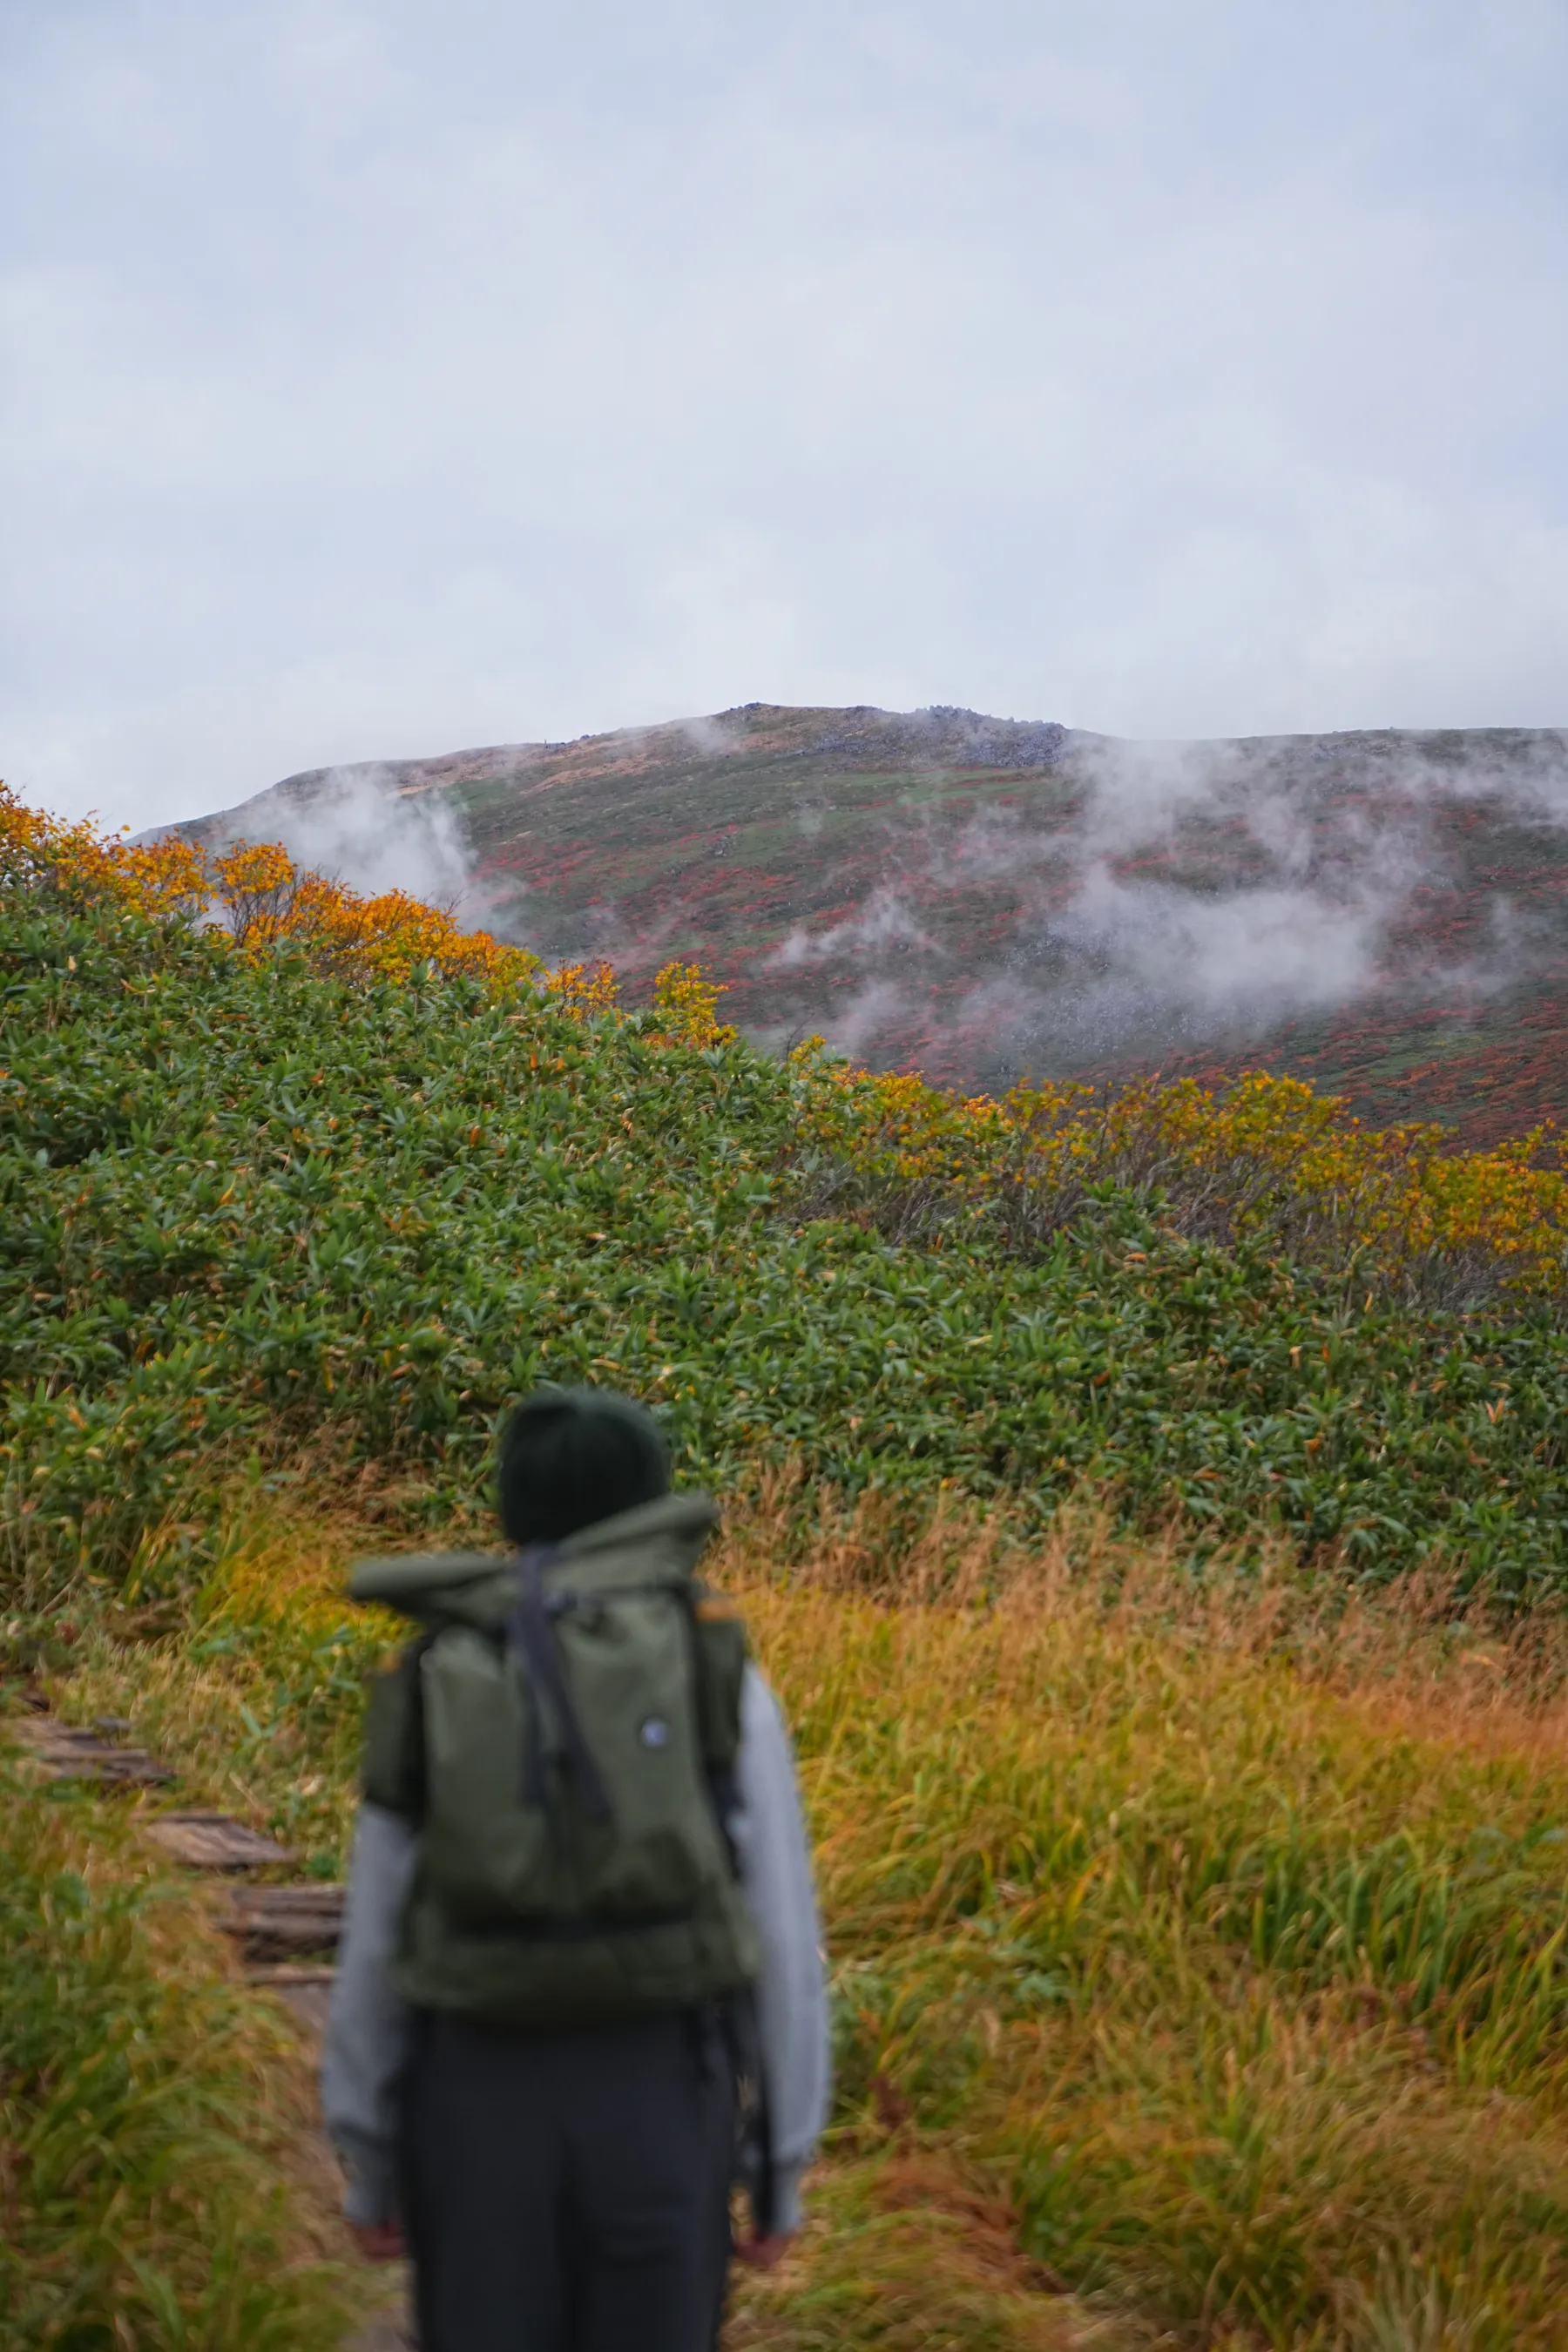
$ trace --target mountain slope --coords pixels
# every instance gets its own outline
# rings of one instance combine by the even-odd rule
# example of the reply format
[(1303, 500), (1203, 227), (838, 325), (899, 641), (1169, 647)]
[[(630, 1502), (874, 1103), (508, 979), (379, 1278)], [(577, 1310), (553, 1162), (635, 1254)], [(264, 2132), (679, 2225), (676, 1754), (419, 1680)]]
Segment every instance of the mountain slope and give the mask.
[(762, 704), (648, 730), (304, 774), (184, 830), (203, 840), (279, 837), (320, 859), (324, 838), (353, 878), (368, 855), (434, 858), (437, 879), (478, 889), (491, 926), (555, 958), (605, 955), (630, 981), (674, 954), (700, 958), (731, 988), (727, 1012), (765, 1043), (816, 1030), (877, 1066), (905, 1065), (972, 1090), (1031, 1077), (1269, 1066), (1344, 1092), (1373, 1119), (1436, 1118), (1477, 1144), (1568, 1112), (1568, 735), (1550, 730), (1347, 734), (1147, 746), (957, 710), (798, 709)]
[[(1268, 1133), (1212, 1105), (1181, 1169), (1170, 1147), (1051, 1186), (1045, 1133), (998, 1162), (1007, 1120), (804, 1057), (785, 1065), (658, 1013), (607, 1013), (486, 960), (404, 950), (405, 908), (237, 935), (246, 883), (58, 828), (0, 793), (0, 1667), (42, 1667), (62, 1720), (130, 1722), (199, 1802), (234, 1803), (324, 1874), (342, 1867), (366, 1686), (388, 1633), (343, 1598), (354, 1551), (488, 1539), (495, 1427), (541, 1378), (629, 1389), (660, 1412), (679, 1475), (725, 1497), (715, 1559), (791, 1722), (815, 1830), (835, 1989), (838, 2132), (803, 2242), (737, 2318), (733, 2352), (1058, 2352), (1118, 2344), (1559, 2348), (1568, 2291), (1568, 1898), (1563, 1874), (1568, 1337), (1546, 1299), (1433, 1312), (1401, 1277), (1408, 1234), (1346, 1225), (1325, 1263), (1334, 1192), (1368, 1200), (1292, 1149), (1275, 1184), (1310, 1213), (1245, 1235), (1214, 1211), (1258, 1198)], [(266, 2055), (239, 2082), (214, 2026), (230, 2007), (185, 1936), (174, 1998), (158, 1998), (103, 1857), (62, 1843), (1, 1770), (0, 2054), (13, 2127), (0, 2286), (12, 2352), (96, 2345), (157, 2293), (139, 2344), (309, 2352), (308, 2273), (255, 2206), (214, 2212)], [(1563, 1221), (1560, 1179), (1444, 1160), (1474, 1193), (1457, 1258)], [(928, 1116), (952, 1178), (946, 1214), (910, 1229), (908, 1152), (911, 1117)], [(1449, 1573), (1541, 1611), (1510, 1629), (1481, 1601), (1457, 1621), (1434, 1605)], [(218, 2097), (223, 2128), (194, 2168), (168, 2132)]]

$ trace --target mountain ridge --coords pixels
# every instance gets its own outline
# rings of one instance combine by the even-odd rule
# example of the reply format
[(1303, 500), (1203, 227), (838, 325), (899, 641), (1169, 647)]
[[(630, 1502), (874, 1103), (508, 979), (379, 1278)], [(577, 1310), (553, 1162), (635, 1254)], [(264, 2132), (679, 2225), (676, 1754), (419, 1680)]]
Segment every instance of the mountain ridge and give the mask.
[(1364, 730), (1157, 745), (940, 705), (918, 711), (751, 703), (714, 715), (580, 737), (300, 772), (243, 803), (177, 828), (195, 839), (283, 838), (296, 854), (356, 877), (370, 854), (426, 856), (478, 920), (556, 961), (604, 955), (631, 988), (671, 955), (700, 959), (729, 987), (729, 1014), (766, 1044), (817, 1030), (855, 1056), (977, 1091), (1037, 1078), (1115, 1078), (1154, 1068), (1210, 1078), (1260, 1063), (1347, 1094), (1368, 1118), (1433, 1118), (1472, 1144), (1568, 1115), (1568, 734), (1560, 730)]

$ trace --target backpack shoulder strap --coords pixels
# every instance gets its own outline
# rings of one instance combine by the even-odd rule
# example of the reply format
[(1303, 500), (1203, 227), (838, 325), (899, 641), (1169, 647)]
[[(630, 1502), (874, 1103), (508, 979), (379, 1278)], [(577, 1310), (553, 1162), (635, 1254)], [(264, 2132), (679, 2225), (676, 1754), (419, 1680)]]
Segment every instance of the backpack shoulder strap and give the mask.
[[(737, 1802), (742, 1688), (750, 1653), (742, 1615), (729, 1598), (693, 1577), (685, 1587), (692, 1629), (697, 1700), (708, 1787), (732, 1877), (740, 1881), (740, 1859), (729, 1827)], [(742, 2147), (757, 2231), (763, 2237), (773, 2232), (776, 2203), (776, 2169), (755, 1987), (748, 1984), (727, 1998), (721, 2011), (736, 2086), (739, 2138)]]
[(541, 1709), (543, 1703), (552, 1710), (564, 1752), (564, 1759), (588, 1816), (605, 1823), (613, 1818), (608, 1794), (576, 1708), (553, 1632), (552, 1604), (543, 1589), (542, 1569), (554, 1555), (553, 1547), (535, 1546), (523, 1549), (517, 1558), (518, 1599), (508, 1624), (508, 1639), (532, 1687), (534, 1703), (526, 1717), (523, 1794), (525, 1802), (549, 1804), (552, 1790), (545, 1765)]
[(739, 1880), (739, 1859), (729, 1825), (738, 1801), (737, 1774), (741, 1735), (741, 1697), (748, 1650), (743, 1624), (733, 1606), (695, 1578), (687, 1578), (675, 1590), (687, 1616), (689, 1635), (696, 1726), (704, 1778), (731, 1877)]
[(710, 1773), (733, 1778), (740, 1751), (742, 1692), (750, 1652), (743, 1621), (732, 1602), (694, 1577), (684, 1587), (691, 1624), (700, 1738)]
[(374, 1677), (368, 1690), (361, 1790), (367, 1801), (416, 1822), (423, 1818), (426, 1801), (426, 1760), (422, 1670), (424, 1658), (438, 1636), (428, 1629), (405, 1647), (395, 1665)]

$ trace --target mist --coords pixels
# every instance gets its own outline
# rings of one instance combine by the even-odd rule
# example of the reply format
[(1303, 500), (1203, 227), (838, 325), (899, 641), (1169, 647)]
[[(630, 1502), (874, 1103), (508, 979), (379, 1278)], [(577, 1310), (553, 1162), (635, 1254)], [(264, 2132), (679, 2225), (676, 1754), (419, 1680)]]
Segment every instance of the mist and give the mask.
[(475, 877), (475, 859), (458, 812), (436, 788), (402, 783), (387, 767), (359, 765), (321, 772), (276, 787), (244, 806), (205, 821), (199, 831), (210, 847), (242, 840), (279, 842), (299, 866), (319, 873), (366, 897), (396, 890), (478, 925), (482, 920), (492, 896)]
[[(1568, 826), (1568, 740), (1500, 735), (1493, 755), (1458, 751), (1481, 740), (1387, 736), (1134, 744), (1079, 735), (1064, 743), (1052, 793), (985, 806), (958, 824), (937, 814), (888, 834), (885, 871), (860, 906), (816, 929), (796, 928), (771, 964), (796, 980), (791, 1014), (858, 1058), (911, 1060), (940, 1073), (975, 1063), (1012, 1075), (1208, 1049), (1233, 1055), (1287, 1025), (1344, 1013), (1363, 1004), (1444, 1007), (1463, 1021), (1529, 980), (1558, 946), (1553, 905), (1519, 905), (1502, 882), (1462, 871), (1466, 829), (1481, 810), (1491, 823), (1562, 836)], [(982, 918), (999, 937), (977, 959), (971, 930)], [(978, 910), (969, 929), (956, 931), (950, 909), (962, 902)]]
[[(735, 988), (734, 1009), (762, 1044), (817, 1032), (846, 1055), (971, 1086), (1209, 1055), (1234, 1064), (1287, 1032), (1352, 1016), (1473, 1024), (1568, 957), (1568, 735), (1514, 730), (1238, 739), (1211, 742), (1129, 741), (941, 706), (899, 714), (859, 706), (764, 719), (756, 743), (778, 799), (756, 799), (744, 714), (733, 712), (563, 744), (503, 745), (423, 761), (308, 772), (201, 825), (203, 838), (280, 839), (297, 859), (367, 893), (400, 887), (560, 961), (602, 956), (635, 992), (672, 952), (715, 961)], [(740, 897), (710, 903), (708, 878), (748, 823), (771, 810), (799, 844), (798, 874), (782, 890), (814, 913), (757, 930), (746, 910), (782, 887), (739, 857)], [(658, 855), (645, 881), (629, 881), (624, 814), (647, 792)], [(866, 813), (831, 849), (822, 829), (839, 800)], [(485, 812), (481, 859), (463, 815), (476, 787)], [(503, 814), (513, 779), (541, 814)], [(564, 895), (552, 882), (550, 840), (563, 856)], [(681, 856), (666, 866), (664, 844), (683, 835)], [(727, 943), (751, 935), (743, 964)]]

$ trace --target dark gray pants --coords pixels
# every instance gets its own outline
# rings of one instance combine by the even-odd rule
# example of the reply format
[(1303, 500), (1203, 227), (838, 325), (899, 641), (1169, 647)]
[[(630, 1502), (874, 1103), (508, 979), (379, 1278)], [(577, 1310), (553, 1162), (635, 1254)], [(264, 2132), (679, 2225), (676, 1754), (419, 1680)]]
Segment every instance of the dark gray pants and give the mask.
[(721, 2032), (707, 2019), (682, 2015), (547, 2035), (488, 2029), (441, 2015), (420, 2017), (403, 2099), (404, 2213), (414, 2263), (421, 2352), (709, 2352), (718, 2336), (729, 2251), (728, 2197), (733, 2149), (734, 2083)]

